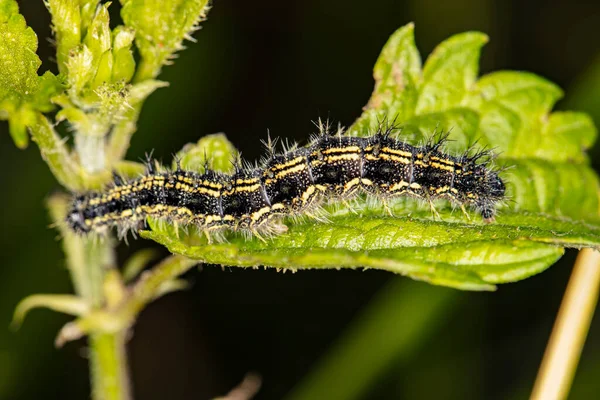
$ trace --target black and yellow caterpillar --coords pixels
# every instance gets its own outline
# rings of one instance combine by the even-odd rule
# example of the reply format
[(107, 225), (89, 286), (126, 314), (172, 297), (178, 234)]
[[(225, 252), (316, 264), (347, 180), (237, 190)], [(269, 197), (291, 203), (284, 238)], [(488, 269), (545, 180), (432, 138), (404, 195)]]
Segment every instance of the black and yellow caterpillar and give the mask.
[(122, 232), (143, 227), (147, 217), (153, 217), (184, 225), (194, 225), (208, 235), (226, 230), (240, 231), (261, 238), (283, 232), (288, 228), (280, 222), (285, 216), (309, 215), (327, 200), (336, 199), (346, 201), (363, 191), (387, 204), (388, 199), (400, 196), (411, 196), (431, 202), (434, 198), (444, 198), (459, 206), (466, 214), (465, 206), (476, 209), (486, 222), (493, 222), (498, 203), (505, 197), (505, 186), (495, 169), (490, 166), (490, 152), (484, 151), (453, 156), (440, 151), (445, 136), (422, 146), (413, 146), (390, 136), (392, 129), (382, 129), (370, 137), (352, 137), (343, 135), (341, 130), (331, 135), (326, 128), (313, 138), (308, 146), (278, 153), (271, 148), (262, 165), (254, 167), (242, 167), (237, 163), (233, 174), (224, 174), (207, 169), (203, 174), (180, 169), (159, 173), (150, 161), (149, 168), (143, 176), (127, 181), (116, 176), (114, 183), (101, 192), (91, 192), (75, 197), (65, 222), (77, 233), (104, 232), (111, 227), (117, 227)]

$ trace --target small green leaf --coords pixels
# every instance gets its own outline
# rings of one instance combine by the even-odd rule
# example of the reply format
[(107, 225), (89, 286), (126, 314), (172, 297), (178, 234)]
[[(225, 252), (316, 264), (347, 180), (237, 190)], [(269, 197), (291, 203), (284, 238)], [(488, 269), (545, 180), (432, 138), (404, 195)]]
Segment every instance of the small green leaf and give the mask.
[(169, 86), (168, 82), (161, 81), (155, 80), (147, 80), (145, 81), (128, 86), (129, 88), (129, 96), (127, 108), (140, 104), (142, 102), (151, 94), (157, 89)]
[[(203, 172), (207, 161), (212, 168), (224, 172), (231, 171), (232, 167), (232, 162), (238, 154), (234, 147), (224, 134), (220, 133), (205, 136), (196, 143), (187, 144), (183, 149), (176, 154), (174, 161), (179, 160), (180, 166), (185, 169), (199, 172)], [(176, 167), (175, 161), (172, 168)]]
[(38, 294), (36, 295), (31, 295), (20, 301), (15, 310), (12, 323), (11, 324), (14, 328), (18, 328), (22, 323), (28, 312), (35, 308), (47, 308), (56, 311), (72, 315), (80, 316), (90, 312), (90, 305), (82, 298), (72, 295), (46, 294)]
[(114, 61), (112, 74), (112, 80), (116, 82), (120, 80), (127, 82), (131, 80), (135, 72), (136, 65), (132, 51), (131, 46), (135, 37), (135, 32), (130, 28), (119, 26), (113, 32), (113, 51)]
[(84, 42), (92, 54), (95, 61), (93, 66), (96, 70), (94, 78), (90, 83), (90, 88), (96, 88), (103, 84), (112, 80), (114, 57), (111, 49), (113, 39), (109, 24), (109, 18), (108, 7), (111, 3), (106, 3), (97, 9), (97, 11), (88, 29)]
[(64, 87), (63, 78), (60, 76), (56, 76), (49, 71), (48, 71), (38, 78), (38, 88), (28, 100), (34, 109), (41, 112), (49, 112), (55, 109), (55, 104), (52, 102), (53, 98), (63, 91)]
[(125, 282), (129, 282), (136, 278), (147, 265), (152, 261), (158, 258), (160, 254), (154, 249), (144, 249), (137, 252), (126, 261), (123, 267), (123, 279)]
[(115, 164), (115, 171), (119, 174), (125, 177), (130, 178), (134, 178), (138, 177), (145, 172), (146, 168), (144, 164), (125, 160), (124, 161), (120, 161)]
[(98, 8), (90, 25), (85, 36), (84, 42), (93, 55), (96, 59), (100, 58), (104, 53), (111, 49), (112, 41), (112, 37), (109, 25), (109, 18), (108, 7), (111, 3), (106, 3), (99, 7)]
[(11, 111), (11, 117), (9, 121), (9, 132), (16, 146), (21, 149), (25, 149), (28, 145), (29, 141), (29, 137), (27, 131), (27, 126), (34, 117), (36, 116), (27, 109), (20, 108), (22, 109)]
[(256, 238), (248, 240), (237, 234), (228, 234), (226, 243), (210, 243), (203, 234), (192, 229), (188, 233), (164, 222), (150, 221), (151, 231), (142, 232), (142, 236), (163, 244), (171, 251), (206, 263), (248, 267), (267, 266), (287, 270), (318, 268), (375, 268), (391, 271), (435, 284), (470, 290), (493, 290), (496, 284), (521, 280), (546, 269), (562, 255), (565, 247), (600, 247), (600, 185), (585, 153), (596, 139), (596, 129), (587, 115), (573, 112), (551, 113), (552, 106), (562, 95), (561, 90), (548, 81), (529, 73), (504, 71), (490, 74), (477, 80), (479, 54), (488, 37), (471, 32), (454, 36), (440, 44), (420, 70), (420, 58), (414, 46), (413, 27), (409, 24), (391, 36), (375, 66), (375, 90), (364, 112), (348, 130), (350, 135), (370, 136), (376, 127), (387, 120), (401, 126), (397, 137), (412, 144), (420, 144), (436, 131), (450, 131), (450, 141), (443, 146), (445, 151), (459, 156), (471, 145), (493, 148), (498, 155), (493, 164), (508, 168), (500, 174), (507, 187), (505, 204), (501, 205), (496, 221), (485, 225), (474, 212), (469, 219), (445, 201), (435, 201), (441, 219), (434, 218), (427, 205), (408, 198), (393, 200), (390, 205), (395, 217), (388, 216), (381, 205), (358, 198), (350, 211), (347, 206), (328, 207), (330, 223), (324, 223), (307, 218), (302, 220), (283, 220), (289, 230), (264, 242)]
[(166, 281), (161, 285), (159, 287), (153, 299), (153, 301), (163, 296), (174, 292), (186, 290), (190, 288), (190, 283), (183, 279), (174, 279)]
[(62, 85), (58, 78), (49, 72), (40, 77), (37, 72), (41, 62), (36, 54), (37, 46), (37, 37), (31, 28), (27, 27), (25, 20), (18, 12), (17, 3), (13, 0), (0, 0), (0, 118), (9, 120), (11, 137), (19, 148), (25, 148), (28, 143), (27, 127), (35, 123), (37, 116), (36, 111), (49, 111), (53, 108), (49, 99), (62, 90)]
[(191, 38), (191, 33), (197, 29), (200, 22), (204, 20), (208, 11), (208, 0), (120, 0), (123, 6), (121, 14), (125, 24), (135, 30), (137, 47), (139, 48), (142, 59), (141, 71), (139, 71), (137, 81), (155, 78), (160, 72), (161, 67), (169, 62), (175, 52), (183, 49), (182, 40)]

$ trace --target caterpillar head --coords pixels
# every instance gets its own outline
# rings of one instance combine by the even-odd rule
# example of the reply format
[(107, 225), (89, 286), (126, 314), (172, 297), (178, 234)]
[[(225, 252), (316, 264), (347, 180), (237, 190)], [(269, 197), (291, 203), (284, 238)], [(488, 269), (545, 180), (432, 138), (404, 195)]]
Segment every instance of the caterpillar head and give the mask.
[(82, 234), (90, 232), (90, 228), (85, 222), (86, 219), (84, 215), (85, 205), (84, 196), (80, 196), (75, 198), (69, 211), (66, 217), (66, 222), (71, 229), (77, 233)]
[(491, 170), (482, 165), (477, 165), (474, 170), (472, 191), (477, 194), (476, 195), (475, 205), (482, 216), (485, 222), (493, 222), (496, 212), (497, 203), (502, 200), (505, 194), (505, 184), (499, 176), (497, 171)]

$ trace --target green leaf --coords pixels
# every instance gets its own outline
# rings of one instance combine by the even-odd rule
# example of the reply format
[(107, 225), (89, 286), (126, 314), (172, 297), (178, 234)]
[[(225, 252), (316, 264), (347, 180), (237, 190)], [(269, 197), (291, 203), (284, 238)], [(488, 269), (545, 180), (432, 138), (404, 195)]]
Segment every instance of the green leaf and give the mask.
[(18, 12), (17, 3), (13, 0), (0, 0), (0, 119), (9, 119), (11, 137), (19, 148), (25, 148), (28, 143), (27, 127), (35, 123), (38, 111), (46, 112), (52, 109), (50, 98), (62, 90), (62, 85), (58, 78), (49, 72), (39, 77), (37, 71), (42, 63), (36, 54), (37, 46), (37, 37), (31, 28), (27, 27), (25, 20)]
[(0, 88), (3, 99), (11, 94), (24, 96), (37, 90), (38, 80), (37, 70), (42, 63), (36, 54), (37, 46), (37, 37), (33, 30), (27, 26), (24, 17), (18, 13), (16, 2), (9, 0), (3, 0), (2, 9), (4, 13), (0, 15), (0, 56), (1, 63)]
[[(229, 234), (225, 243), (209, 243), (200, 231), (185, 232), (164, 222), (150, 221), (151, 230), (141, 235), (163, 244), (171, 251), (207, 263), (248, 267), (267, 266), (287, 270), (318, 268), (376, 268), (390, 271), (435, 284), (470, 290), (494, 290), (495, 284), (516, 281), (540, 272), (552, 265), (563, 253), (565, 247), (600, 247), (599, 182), (584, 151), (592, 145), (596, 136), (596, 129), (588, 116), (574, 112), (551, 113), (552, 106), (563, 94), (555, 85), (533, 74), (507, 71), (492, 73), (477, 80), (479, 54), (488, 37), (472, 32), (451, 37), (436, 48), (421, 71), (420, 58), (414, 44), (412, 25), (407, 25), (391, 36), (375, 66), (375, 90), (363, 114), (348, 130), (350, 135), (368, 136), (385, 120), (393, 121), (401, 127), (398, 137), (413, 144), (421, 143), (436, 131), (450, 131), (450, 142), (445, 145), (445, 151), (460, 155), (471, 145), (495, 148), (497, 155), (496, 164), (508, 168), (500, 174), (507, 187), (506, 201), (494, 223), (486, 224), (472, 212), (470, 220), (444, 200), (434, 203), (442, 218), (436, 219), (426, 205), (407, 198), (395, 200), (390, 204), (394, 217), (387, 215), (382, 205), (369, 203), (362, 198), (357, 199), (351, 210), (346, 206), (328, 207), (330, 223), (319, 222), (308, 218), (298, 221), (286, 220), (288, 231), (263, 242), (255, 238), (248, 240), (236, 234)], [(202, 152), (187, 148), (187, 153), (201, 156)]]
[(161, 67), (169, 62), (174, 53), (184, 48), (182, 44), (184, 39), (191, 39), (191, 33), (197, 29), (199, 23), (205, 19), (208, 11), (208, 0), (120, 0), (123, 6), (121, 14), (126, 25), (134, 29), (136, 36), (136, 44), (139, 49), (142, 59), (142, 63), (136, 81), (155, 78), (160, 72)]
[(436, 284), (471, 290), (492, 290), (493, 284), (517, 281), (542, 271), (554, 263), (563, 253), (562, 247), (597, 246), (600, 241), (600, 227), (581, 226), (579, 221), (557, 218), (540, 219), (538, 215), (522, 213), (506, 213), (498, 217), (495, 223), (487, 225), (469, 225), (462, 222), (462, 216), (444, 210), (441, 215), (443, 222), (432, 222), (428, 211), (415, 211), (408, 217), (385, 217), (380, 209), (363, 209), (360, 217), (348, 212), (332, 215), (329, 225), (308, 220), (297, 224), (288, 223), (289, 231), (264, 243), (258, 240), (249, 241), (237, 236), (230, 237), (228, 243), (207, 244), (205, 239), (193, 233), (188, 235), (167, 224), (151, 221), (151, 231), (142, 232), (142, 236), (159, 242), (171, 251), (206, 263), (247, 267), (267, 266), (285, 270), (324, 268), (373, 268), (391, 271)]

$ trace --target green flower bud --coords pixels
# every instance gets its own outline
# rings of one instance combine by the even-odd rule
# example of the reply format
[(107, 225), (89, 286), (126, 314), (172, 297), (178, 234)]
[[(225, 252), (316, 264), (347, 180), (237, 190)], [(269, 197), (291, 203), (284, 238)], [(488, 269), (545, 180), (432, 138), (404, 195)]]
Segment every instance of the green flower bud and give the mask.
[(136, 64), (132, 53), (130, 49), (126, 48), (123, 48), (114, 52), (114, 60), (112, 77), (112, 81), (115, 82), (122, 80), (125, 82), (130, 82), (135, 72)]
[(57, 48), (57, 59), (60, 73), (65, 72), (71, 50), (80, 44), (81, 38), (81, 19), (79, 5), (79, 1), (73, 0), (47, 0), (45, 3), (52, 17), (52, 26), (56, 40)]
[(113, 67), (113, 55), (111, 51), (106, 51), (100, 58), (96, 75), (93, 80), (91, 86), (93, 88), (101, 85), (106, 82), (110, 82), (112, 77)]
[(128, 82), (132, 79), (136, 66), (131, 47), (136, 34), (132, 28), (122, 26), (118, 26), (113, 31), (113, 53), (114, 59), (112, 80), (115, 82), (122, 80)]
[(96, 60), (100, 59), (104, 53), (110, 49), (112, 44), (112, 40), (111, 31), (109, 25), (109, 20), (108, 7), (111, 3), (107, 3), (98, 8), (93, 20), (87, 31), (84, 42), (91, 52)]
[(130, 49), (134, 39), (135, 39), (135, 32), (133, 28), (122, 26), (117, 26), (113, 31), (113, 50), (116, 51), (125, 48)]

